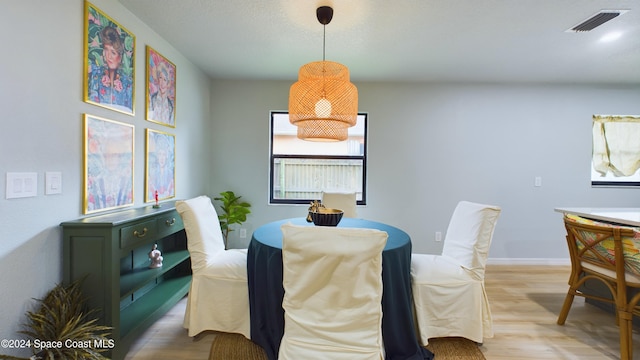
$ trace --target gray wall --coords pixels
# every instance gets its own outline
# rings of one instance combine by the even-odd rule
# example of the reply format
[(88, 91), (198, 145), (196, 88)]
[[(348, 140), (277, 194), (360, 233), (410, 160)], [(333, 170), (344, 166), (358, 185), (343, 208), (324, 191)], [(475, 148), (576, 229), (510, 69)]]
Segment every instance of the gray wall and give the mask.
[[(359, 91), (359, 111), (369, 112), (368, 206), (358, 208), (359, 216), (386, 222), (403, 228), (411, 235), (415, 252), (439, 253), (443, 244), (434, 240), (435, 231), (445, 232), (450, 215), (458, 201), (465, 200), (500, 205), (503, 210), (496, 229), (490, 255), (490, 262), (569, 263), (561, 217), (553, 208), (563, 206), (640, 207), (640, 189), (592, 188), (590, 182), (591, 120), (593, 114), (640, 114), (640, 86), (511, 85), (489, 84), (480, 85), (356, 83)], [(232, 189), (254, 205), (247, 226), (248, 231), (268, 221), (306, 215), (306, 206), (267, 206), (268, 188), (269, 110), (287, 110), (288, 82), (215, 81), (212, 88), (213, 152), (212, 190), (216, 192)], [(237, 246), (245, 246), (249, 239), (234, 239)], [(534, 187), (534, 178), (542, 177), (542, 187)]]
[[(210, 161), (209, 132), (210, 80), (171, 46), (115, 1), (107, 0), (91, 0), (94, 4), (136, 35), (135, 117), (82, 102), (84, 1), (80, 0), (43, 1), (35, 0), (8, 0), (0, 13), (0, 41), (4, 48), (0, 61), (0, 107), (2, 111), (0, 139), (0, 274), (0, 339), (15, 339), (25, 319), (24, 312), (33, 308), (33, 298), (40, 298), (62, 278), (62, 237), (58, 223), (82, 217), (82, 117), (85, 113), (135, 125), (135, 177), (134, 190), (135, 206), (143, 206), (144, 176), (144, 128), (151, 128), (177, 134), (177, 197), (184, 198), (207, 192), (209, 186), (208, 173)], [(150, 45), (177, 65), (177, 129), (172, 129), (144, 120), (145, 76), (145, 45)], [(6, 200), (5, 195), (6, 172), (36, 172), (38, 176), (37, 197)], [(44, 174), (47, 170), (62, 172), (63, 192), (59, 195), (44, 195)], [(18, 354), (8, 349), (0, 349), (2, 354)]]

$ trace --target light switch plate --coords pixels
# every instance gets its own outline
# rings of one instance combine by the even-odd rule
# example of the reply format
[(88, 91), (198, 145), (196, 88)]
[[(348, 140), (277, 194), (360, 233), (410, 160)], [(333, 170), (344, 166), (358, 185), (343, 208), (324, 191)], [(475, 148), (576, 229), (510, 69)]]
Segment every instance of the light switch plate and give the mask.
[(541, 187), (542, 185), (542, 177), (538, 176), (536, 176), (534, 180), (534, 186), (537, 187)]
[(26, 173), (8, 172), (6, 175), (6, 199), (30, 197), (34, 197), (37, 196), (37, 173), (33, 172)]
[(60, 194), (62, 193), (62, 177), (61, 172), (45, 172), (45, 195)]

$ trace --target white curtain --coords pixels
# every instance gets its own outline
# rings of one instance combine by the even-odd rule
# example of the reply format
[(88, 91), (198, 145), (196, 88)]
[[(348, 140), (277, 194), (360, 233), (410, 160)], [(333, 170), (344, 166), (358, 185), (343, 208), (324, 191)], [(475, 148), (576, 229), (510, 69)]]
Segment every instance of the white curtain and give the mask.
[(593, 147), (592, 160), (594, 169), (603, 176), (610, 172), (617, 177), (630, 176), (640, 169), (640, 116), (612, 116), (594, 115), (592, 131), (593, 133)]

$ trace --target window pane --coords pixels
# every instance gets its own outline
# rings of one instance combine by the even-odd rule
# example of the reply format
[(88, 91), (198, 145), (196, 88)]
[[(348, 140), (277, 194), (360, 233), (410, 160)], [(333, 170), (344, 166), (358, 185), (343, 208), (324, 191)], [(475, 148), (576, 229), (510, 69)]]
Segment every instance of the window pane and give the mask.
[(355, 191), (357, 195), (357, 200), (362, 200), (363, 172), (363, 159), (319, 159), (297, 158), (275, 158), (273, 176), (273, 198), (277, 200), (288, 199), (320, 200), (322, 191)]
[(290, 123), (288, 113), (272, 113), (272, 127), (273, 155), (357, 155), (364, 156), (365, 115), (358, 115), (358, 117), (356, 125), (348, 129), (348, 137), (346, 141), (336, 142), (328, 142), (306, 141), (297, 138), (297, 127)]

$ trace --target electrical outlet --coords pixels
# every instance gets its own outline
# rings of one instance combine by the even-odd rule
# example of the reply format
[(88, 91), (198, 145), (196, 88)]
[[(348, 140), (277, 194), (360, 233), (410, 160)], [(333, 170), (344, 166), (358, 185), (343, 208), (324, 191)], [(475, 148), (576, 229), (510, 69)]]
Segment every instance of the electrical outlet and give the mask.
[(435, 241), (438, 242), (442, 241), (442, 232), (438, 231), (436, 232), (435, 233)]
[(242, 238), (246, 238), (247, 234), (246, 230), (245, 228), (241, 228), (239, 232), (239, 237)]

